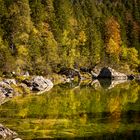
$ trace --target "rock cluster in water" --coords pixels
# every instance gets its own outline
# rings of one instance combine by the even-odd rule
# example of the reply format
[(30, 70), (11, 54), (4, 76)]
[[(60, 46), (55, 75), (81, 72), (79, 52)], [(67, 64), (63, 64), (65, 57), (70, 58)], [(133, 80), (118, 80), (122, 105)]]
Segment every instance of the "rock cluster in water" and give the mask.
[(118, 72), (115, 70), (109, 67), (106, 67), (102, 68), (98, 76), (96, 77), (99, 78), (108, 78), (118, 80), (127, 80), (128, 78), (128, 76), (126, 74)]
[(89, 73), (93, 80), (94, 79), (102, 79), (106, 78), (114, 80), (125, 80), (140, 79), (140, 75), (139, 77), (131, 74), (132, 75), (128, 75), (117, 71), (110, 67), (104, 67), (99, 70), (95, 69), (97, 68), (90, 69), (85, 67), (81, 67), (79, 71), (76, 69), (77, 70), (73, 69), (67, 68), (64, 69), (64, 68), (60, 70), (61, 71), (57, 74), (65, 75), (67, 79), (71, 79), (66, 81), (68, 81), (73, 80), (75, 76), (79, 76), (77, 77), (81, 80), (85, 79), (85, 78), (82, 73), (84, 72), (85, 73)]
[(0, 105), (6, 102), (11, 98), (14, 96), (18, 96), (20, 95), (19, 90), (16, 90), (21, 88), (26, 91), (26, 89), (27, 89), (32, 92), (36, 91), (38, 93), (42, 93), (46, 91), (49, 91), (53, 86), (53, 84), (51, 80), (47, 79), (42, 76), (35, 76), (31, 78), (30, 77), (30, 81), (28, 78), (28, 80), (26, 79), (25, 81), (25, 79), (19, 82), (18, 80), (12, 79), (4, 79), (1, 81), (0, 82)]
[(50, 90), (53, 86), (53, 84), (51, 80), (47, 79), (46, 79), (42, 76), (36, 76), (34, 77), (30, 80), (24, 80), (23, 83), (27, 85), (29, 87), (31, 87), (29, 88), (33, 91), (45, 91), (43, 90), (47, 91)]

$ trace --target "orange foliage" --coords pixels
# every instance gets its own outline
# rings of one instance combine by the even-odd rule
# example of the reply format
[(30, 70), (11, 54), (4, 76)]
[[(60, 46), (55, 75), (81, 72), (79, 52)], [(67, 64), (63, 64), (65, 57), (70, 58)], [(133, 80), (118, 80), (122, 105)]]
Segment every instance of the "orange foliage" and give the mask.
[(118, 22), (112, 17), (108, 19), (105, 24), (106, 28), (106, 36), (105, 40), (106, 46), (106, 52), (111, 55), (116, 55), (118, 58), (121, 50), (121, 46), (120, 48), (122, 41), (121, 42), (120, 30), (120, 26)]

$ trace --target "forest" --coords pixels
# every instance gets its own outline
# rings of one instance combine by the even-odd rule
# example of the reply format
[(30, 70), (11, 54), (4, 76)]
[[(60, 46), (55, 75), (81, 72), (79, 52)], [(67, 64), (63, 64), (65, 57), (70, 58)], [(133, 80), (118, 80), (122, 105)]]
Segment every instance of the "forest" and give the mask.
[(72, 68), (89, 67), (93, 67), (97, 65), (104, 66), (108, 66), (125, 71), (130, 71), (137, 72), (140, 67), (140, 0), (0, 0), (0, 72), (0, 76), (5, 72), (10, 72), (14, 71), (17, 73), (22, 73), (25, 71), (29, 71), (29, 73), (43, 75), (50, 74), (58, 71), (63, 67)]

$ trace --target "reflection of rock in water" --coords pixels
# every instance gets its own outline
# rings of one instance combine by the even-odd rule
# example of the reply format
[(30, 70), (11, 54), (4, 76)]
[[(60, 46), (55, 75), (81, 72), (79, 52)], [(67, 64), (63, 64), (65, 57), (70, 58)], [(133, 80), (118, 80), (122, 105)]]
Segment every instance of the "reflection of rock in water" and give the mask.
[(91, 81), (93, 82), (90, 81), (89, 83), (85, 83), (85, 84), (81, 82), (77, 82), (71, 81), (73, 82), (63, 84), (59, 84), (59, 86), (64, 88), (67, 89), (79, 88), (80, 87), (81, 88), (87, 86), (91, 86), (96, 90), (101, 88), (106, 89), (110, 89), (115, 87), (116, 85), (121, 84), (127, 82), (127, 80), (113, 80), (106, 78), (104, 79), (100, 79), (96, 80), (98, 79)]
[(95, 88), (96, 90), (100, 88), (101, 86), (99, 80), (94, 80), (91, 82), (91, 86)]
[(10, 98), (5, 96), (4, 94), (0, 93), (0, 105), (1, 105), (10, 100)]
[(109, 89), (113, 88), (117, 85), (127, 82), (127, 80), (113, 80), (112, 79), (111, 84), (108, 88)]
[(61, 84), (57, 84), (61, 87), (67, 89), (72, 89), (80, 86), (80, 82), (70, 81), (72, 82), (68, 82)]
[(0, 139), (3, 140), (12, 140), (17, 137), (17, 133), (4, 126), (1, 124), (0, 125)]
[(98, 79), (100, 80), (96, 80), (92, 81), (91, 85), (93, 86), (94, 84), (95, 89), (97, 89), (101, 87), (105, 89), (109, 89), (113, 88), (117, 85), (127, 82), (127, 80), (118, 80), (104, 79)]
[(99, 79), (99, 82), (102, 88), (108, 89), (110, 87), (111, 83), (111, 79)]

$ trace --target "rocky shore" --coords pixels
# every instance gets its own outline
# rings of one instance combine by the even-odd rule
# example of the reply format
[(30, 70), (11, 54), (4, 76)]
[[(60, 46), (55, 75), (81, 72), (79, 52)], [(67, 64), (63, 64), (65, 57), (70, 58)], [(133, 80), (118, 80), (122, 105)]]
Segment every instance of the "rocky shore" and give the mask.
[[(121, 81), (124, 81), (136, 79), (136, 80), (140, 81), (140, 76), (138, 73), (137, 75), (131, 74), (130, 75), (119, 72), (109, 67), (104, 67), (99, 70), (100, 69), (95, 69), (81, 68), (78, 70), (79, 69), (64, 68), (59, 71), (57, 75), (59, 75), (58, 78), (54, 77), (46, 78), (42, 76), (31, 76), (28, 74), (24, 75), (9, 79), (7, 78), (1, 78), (0, 83), (0, 105), (6, 102), (11, 98), (17, 96), (21, 96), (19, 95), (30, 93), (41, 94), (50, 90), (54, 85), (56, 80), (54, 79), (59, 79), (60, 83), (69, 82), (70, 82), (76, 79), (76, 80), (80, 82), (88, 79), (91, 81), (98, 80), (105, 79), (109, 79), (114, 82), (111, 83), (121, 83)], [(113, 88), (115, 84), (113, 84)]]
[(80, 70), (67, 68), (64, 69), (64, 68), (60, 70), (61, 71), (57, 74), (65, 75), (67, 80), (66, 81), (74, 80), (75, 77), (78, 77), (80, 81), (81, 80), (85, 80), (86, 78), (94, 80), (92, 79), (104, 79), (119, 80), (134, 80), (132, 79), (140, 80), (140, 74), (128, 74), (119, 72), (114, 69), (110, 67), (104, 67), (99, 69), (95, 68), (91, 69), (85, 67), (81, 67), (83, 68), (80, 68)]
[(1, 79), (0, 84), (0, 105), (6, 102), (11, 98), (16, 96), (20, 96), (22, 94), (33, 93), (40, 94), (44, 92), (49, 91), (53, 86), (53, 84), (51, 80), (47, 79), (42, 76), (32, 76), (34, 77), (29, 76), (28, 77), (24, 77), (24, 78), (19, 80), (19, 78), (11, 79)]
[[(0, 104), (2, 104), (5, 102), (5, 98), (7, 97), (10, 98), (14, 96), (19, 96), (20, 94), (20, 92), (26, 93), (31, 92), (35, 93), (40, 94), (44, 92), (49, 91), (53, 86), (55, 82), (56, 77), (52, 78), (50, 75), (50, 78), (46, 78), (42, 76), (30, 76), (29, 74), (25, 74), (27, 75), (24, 75), (9, 79), (7, 78), (1, 78), (0, 83), (0, 92), (1, 93), (0, 95), (1, 101), (0, 99)], [(84, 81), (82, 80), (90, 79), (91, 81), (95, 79), (105, 79), (118, 80), (116, 81), (123, 80), (131, 80), (135, 79), (139, 81), (140, 81), (140, 76), (138, 73), (137, 75), (131, 74), (130, 75), (128, 74), (122, 73), (115, 70), (110, 67), (105, 67), (98, 69), (92, 69), (84, 68), (85, 67), (79, 69), (64, 68), (59, 71), (57, 75), (62, 75), (57, 78), (57, 79), (61, 79), (58, 81), (63, 82), (70, 82), (76, 79), (79, 81)]]

